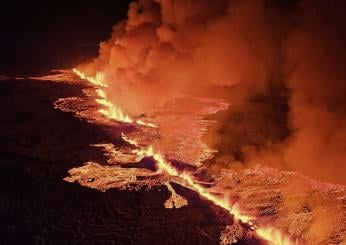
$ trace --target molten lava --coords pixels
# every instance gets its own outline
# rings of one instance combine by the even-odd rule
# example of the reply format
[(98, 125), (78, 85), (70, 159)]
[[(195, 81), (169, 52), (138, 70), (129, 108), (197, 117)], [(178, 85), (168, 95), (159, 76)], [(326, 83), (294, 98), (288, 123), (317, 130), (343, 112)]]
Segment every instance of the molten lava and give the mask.
[[(180, 179), (179, 184), (196, 192), (205, 199), (226, 210), (233, 216), (235, 220), (250, 227), (256, 234), (257, 236), (273, 245), (285, 245), (294, 244), (291, 240), (278, 230), (271, 227), (259, 227), (254, 224), (255, 218), (248, 215), (243, 212), (239, 204), (230, 202), (225, 195), (215, 194), (205, 187), (201, 185), (199, 181), (192, 174), (187, 171), (181, 171), (165, 159), (164, 155), (155, 150), (153, 146), (144, 146), (135, 140), (122, 133), (122, 139), (134, 147), (133, 153), (142, 158), (147, 157), (153, 158), (157, 164), (157, 173), (164, 174)], [(158, 127), (151, 123), (147, 123), (140, 120), (134, 120), (129, 116), (123, 113), (121, 109), (115, 105), (109, 100), (105, 91), (101, 87), (107, 87), (107, 83), (105, 83), (104, 78), (101, 72), (98, 72), (95, 77), (89, 77), (77, 69), (73, 69), (74, 73), (78, 75), (82, 79), (86, 80), (99, 87), (95, 91), (99, 98), (95, 100), (103, 108), (98, 111), (107, 118), (126, 123), (135, 123), (150, 127)]]
[(184, 186), (195, 191), (202, 197), (206, 199), (216, 205), (228, 211), (234, 218), (242, 223), (250, 226), (260, 238), (267, 241), (269, 244), (276, 245), (289, 245), (293, 244), (290, 239), (278, 230), (274, 228), (261, 228), (254, 225), (253, 222), (254, 218), (247, 215), (242, 212), (240, 208), (237, 204), (231, 204), (230, 201), (225, 198), (221, 198), (218, 196), (212, 193), (206, 188), (202, 186), (195, 181), (194, 177), (187, 172), (181, 172), (169, 163), (159, 152), (155, 152), (152, 146), (146, 147), (140, 147), (138, 143), (134, 139), (130, 139), (125, 135), (123, 133), (123, 139), (127, 142), (133, 145), (139, 149), (133, 150), (138, 156), (151, 157), (157, 162), (158, 167), (158, 171), (166, 173), (171, 176), (175, 176), (181, 178), (185, 184)]
[(284, 236), (281, 232), (273, 228), (269, 227), (270, 228), (260, 228), (256, 229), (256, 234), (261, 238), (264, 240), (268, 241), (270, 244), (277, 245), (289, 245), (293, 244), (289, 238)]
[(105, 108), (100, 109), (99, 112), (106, 117), (110, 119), (112, 119), (127, 123), (132, 123), (133, 121), (129, 116), (124, 114), (121, 109), (116, 106), (111, 102), (107, 99), (106, 93), (101, 89), (97, 89), (96, 91), (99, 96), (101, 97), (100, 99), (96, 99), (96, 102), (104, 107)]
[(75, 73), (82, 79), (86, 80), (97, 86), (105, 87), (109, 87), (108, 86), (104, 81), (104, 74), (101, 72), (97, 72), (95, 77), (88, 76), (83, 73), (77, 69), (74, 68), (73, 71)]
[[(132, 123), (135, 121), (128, 115), (124, 114), (122, 110), (117, 106), (112, 103), (108, 98), (105, 91), (101, 88), (96, 89), (97, 94), (100, 98), (95, 101), (104, 108), (102, 108), (99, 111), (102, 115), (110, 119), (126, 123)], [(77, 69), (75, 68), (74, 67), (73, 72), (77, 75), (81, 78), (81, 79), (86, 80), (99, 87), (108, 87), (107, 83), (104, 80), (104, 75), (101, 71), (97, 72), (95, 77), (88, 76), (83, 73)], [(136, 120), (135, 122), (140, 125), (146, 126), (149, 127), (157, 127), (157, 126), (151, 123), (147, 123), (142, 121), (143, 120)]]

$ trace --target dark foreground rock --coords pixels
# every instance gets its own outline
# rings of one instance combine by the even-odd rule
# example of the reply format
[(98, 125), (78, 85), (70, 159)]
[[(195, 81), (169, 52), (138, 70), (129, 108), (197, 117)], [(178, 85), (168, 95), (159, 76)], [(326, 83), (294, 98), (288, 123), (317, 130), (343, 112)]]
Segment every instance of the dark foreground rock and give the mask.
[(163, 205), (168, 195), (166, 188), (156, 188), (148, 192), (144, 191), (134, 192), (111, 190), (102, 192), (62, 181), (70, 168), (81, 166), (83, 162), (90, 161), (103, 162), (103, 156), (99, 150), (88, 145), (98, 142), (111, 142), (116, 143), (118, 139), (110, 138), (101, 127), (73, 117), (72, 113), (66, 113), (54, 109), (52, 103), (61, 97), (78, 96), (81, 92), (81, 86), (76, 86), (39, 81), (21, 80), (7, 80), (0, 82), (0, 192), (0, 244), (131, 244), (218, 244), (220, 235), (226, 224), (217, 217), (220, 210), (204, 203), (196, 201), (181, 209), (165, 209)]

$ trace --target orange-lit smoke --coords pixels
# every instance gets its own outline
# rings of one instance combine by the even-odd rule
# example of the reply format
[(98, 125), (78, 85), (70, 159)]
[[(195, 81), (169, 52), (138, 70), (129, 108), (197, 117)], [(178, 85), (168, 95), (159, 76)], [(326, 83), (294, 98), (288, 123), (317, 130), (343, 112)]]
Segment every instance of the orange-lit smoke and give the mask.
[(99, 57), (89, 64), (79, 66), (82, 71), (93, 76), (100, 70), (104, 73), (106, 81), (112, 81), (107, 89), (112, 100), (129, 115), (140, 114), (156, 107), (166, 101), (182, 94), (202, 93), (210, 90), (210, 86), (228, 86), (240, 83), (247, 84), (245, 90), (262, 90), (268, 73), (272, 67), (276, 66), (277, 58), (278, 38), (273, 33), (280, 35), (281, 30), (275, 26), (268, 23), (278, 18), (274, 15), (272, 19), (267, 18), (270, 14), (266, 13), (264, 4), (260, 1), (238, 1), (220, 0), (211, 2), (207, 0), (195, 1), (174, 0), (164, 1), (143, 0), (138, 3), (131, 3), (127, 20), (115, 26), (111, 39), (101, 44)]
[(292, 91), (290, 101), (290, 119), (289, 123), (294, 132), (287, 141), (287, 146), (284, 150), (284, 161), (289, 163), (290, 168), (318, 178), (324, 181), (342, 184), (346, 184), (346, 173), (345, 169), (346, 151), (346, 74), (345, 66), (346, 62), (346, 34), (345, 30), (346, 24), (344, 16), (346, 9), (346, 1), (315, 1), (309, 0), (301, 3), (298, 9), (301, 25), (295, 28), (289, 36), (285, 45), (287, 84), (288, 88)]
[[(262, 164), (289, 170), (297, 171), (323, 181), (346, 185), (345, 161), (346, 157), (346, 106), (345, 102), (346, 86), (346, 73), (344, 67), (346, 63), (346, 50), (344, 44), (346, 40), (344, 11), (346, 11), (346, 5), (344, 1), (306, 1), (297, 1), (295, 9), (291, 11), (291, 23), (285, 36), (280, 43), (282, 68), (277, 71), (281, 75), (276, 77), (274, 81), (282, 84), (273, 91), (268, 78), (267, 91), (263, 97), (268, 100), (267, 104), (256, 98), (257, 93), (248, 95), (248, 100), (257, 102), (243, 105), (221, 118), (221, 123), (213, 132), (210, 142), (223, 152), (219, 158), (219, 162), (228, 162), (228, 166), (244, 167), (254, 164)], [(285, 115), (285, 106), (289, 106)]]
[[(255, 233), (258, 237), (268, 242), (268, 244), (275, 245), (289, 245), (294, 244), (288, 236), (287, 236), (279, 230), (272, 227), (259, 227), (253, 224), (255, 217), (246, 214), (237, 203), (232, 203), (225, 193), (219, 195), (213, 192), (209, 189), (198, 183), (198, 181), (189, 172), (181, 171), (174, 167), (170, 162), (165, 159), (164, 155), (154, 149), (152, 145), (146, 146), (140, 145), (136, 140), (129, 138), (126, 134), (122, 133), (123, 140), (136, 148), (132, 152), (141, 157), (152, 157), (155, 161), (157, 163), (158, 173), (166, 174), (171, 177), (176, 177), (180, 179), (179, 183), (186, 187), (191, 189), (197, 193), (203, 198), (220, 207), (228, 211), (230, 215), (232, 215), (236, 222), (240, 222), (249, 226)], [(125, 123), (135, 123), (146, 126), (153, 127), (157, 126), (150, 123), (146, 123), (139, 120), (135, 121), (122, 113), (121, 109), (108, 100), (105, 91), (98, 87), (108, 87), (107, 83), (99, 78), (104, 76), (90, 77), (81, 72), (77, 69), (72, 69), (80, 78), (88, 81), (97, 86), (95, 92), (100, 98), (95, 100), (103, 108), (98, 111), (107, 118), (119, 121)]]
[[(91, 62), (78, 68), (89, 76), (96, 78), (98, 72), (102, 71), (102, 80), (107, 81), (107, 87), (103, 88), (112, 104), (122, 109), (124, 114), (133, 117), (154, 109), (163, 103), (182, 94), (214, 96), (221, 96), (229, 100), (231, 110), (234, 101), (240, 104), (240, 113), (245, 113), (246, 103), (259, 95), (283, 94), (282, 98), (288, 103), (287, 120), (281, 125), (287, 125), (290, 132), (280, 133), (280, 127), (276, 131), (280, 136), (273, 140), (271, 128), (264, 134), (255, 122), (253, 126), (258, 134), (243, 144), (235, 144), (244, 156), (236, 160), (241, 167), (246, 163), (268, 164), (285, 169), (299, 171), (319, 179), (336, 183), (346, 183), (344, 167), (346, 134), (345, 123), (345, 92), (346, 76), (344, 66), (346, 62), (345, 43), (345, 19), (342, 14), (346, 11), (345, 1), (301, 0), (280, 2), (269, 0), (202, 0), (198, 1), (174, 0), (141, 0), (131, 4), (128, 13), (128, 19), (115, 26), (111, 37), (108, 41), (101, 43), (99, 56)], [(234, 127), (227, 127), (233, 114), (221, 119), (221, 127), (210, 135), (215, 147), (231, 157), (226, 158), (231, 168), (235, 158), (229, 142), (239, 140), (233, 137)], [(279, 116), (273, 115), (269, 121), (263, 120), (262, 124), (275, 126), (273, 120)], [(271, 90), (272, 84), (276, 84), (276, 91)], [(259, 109), (256, 113), (267, 113)]]

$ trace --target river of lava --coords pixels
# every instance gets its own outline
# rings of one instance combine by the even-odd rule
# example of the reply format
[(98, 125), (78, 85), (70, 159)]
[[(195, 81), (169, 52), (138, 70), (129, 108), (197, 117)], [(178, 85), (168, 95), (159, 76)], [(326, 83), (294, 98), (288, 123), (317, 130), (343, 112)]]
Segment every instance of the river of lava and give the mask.
[[(148, 157), (154, 159), (157, 165), (156, 173), (167, 175), (176, 179), (179, 184), (196, 192), (203, 198), (226, 210), (233, 216), (235, 220), (246, 225), (257, 234), (257, 236), (271, 244), (285, 245), (292, 244), (291, 240), (278, 230), (272, 227), (260, 227), (254, 223), (255, 218), (245, 213), (237, 203), (233, 203), (228, 199), (226, 194), (221, 192), (216, 194), (209, 188), (201, 184), (199, 179), (187, 170), (181, 170), (173, 164), (167, 159), (175, 159), (186, 162), (194, 162), (195, 166), (199, 166), (202, 161), (210, 157), (210, 152), (203, 157), (195, 158), (182, 157), (173, 154), (180, 151), (176, 149), (170, 153), (165, 147), (160, 147), (160, 142), (167, 146), (171, 146), (176, 142), (169, 141), (180, 137), (169, 137), (166, 141), (149, 142), (152, 137), (146, 138), (141, 135), (139, 142), (136, 138), (130, 137), (122, 132), (122, 138), (134, 148), (132, 152), (139, 157)], [(109, 100), (104, 89), (108, 86), (102, 73), (98, 72), (95, 77), (87, 76), (77, 69), (73, 69), (74, 73), (78, 75), (81, 79), (87, 80), (96, 86), (95, 91), (98, 97), (95, 101), (100, 105), (99, 113), (110, 119), (119, 121), (125, 123), (132, 123), (153, 128), (159, 127), (156, 124), (144, 122), (139, 119), (135, 120), (123, 113), (121, 109)], [(165, 131), (164, 127), (167, 126), (167, 133), (173, 128), (175, 128), (174, 121), (168, 116), (170, 111), (176, 111), (176, 107), (172, 106), (168, 106), (164, 109), (165, 113), (157, 113), (162, 116), (156, 121), (161, 122), (163, 130), (163, 136)], [(227, 108), (226, 104), (219, 103), (222, 107), (216, 108), (211, 106), (207, 107), (207, 111), (202, 110), (200, 114), (211, 114), (223, 109)], [(187, 126), (187, 132), (194, 131), (195, 124), (190, 124), (191, 128)], [(208, 150), (205, 146), (201, 151), (208, 152)], [(204, 107), (194, 107), (195, 111)], [(189, 98), (185, 103), (192, 103)], [(181, 134), (186, 138), (185, 131)], [(179, 122), (180, 125), (186, 125), (186, 124)], [(200, 133), (197, 133), (198, 137), (201, 137)], [(186, 114), (191, 113), (187, 110)], [(186, 148), (186, 144), (182, 147)], [(133, 137), (137, 136), (134, 133)], [(168, 154), (169, 158), (166, 157)]]

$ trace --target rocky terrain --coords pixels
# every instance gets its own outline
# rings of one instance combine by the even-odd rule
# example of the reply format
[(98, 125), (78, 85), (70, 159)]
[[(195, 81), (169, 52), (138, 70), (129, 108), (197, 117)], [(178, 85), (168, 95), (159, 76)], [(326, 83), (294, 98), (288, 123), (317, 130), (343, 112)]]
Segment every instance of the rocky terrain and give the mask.
[(166, 187), (155, 188), (150, 191), (141, 190), (134, 192), (111, 189), (104, 192), (79, 185), (78, 183), (73, 184), (63, 181), (71, 168), (82, 166), (84, 162), (93, 161), (106, 164), (106, 160), (100, 149), (89, 145), (98, 142), (112, 142), (119, 145), (122, 140), (107, 135), (100, 125), (95, 125), (74, 117), (72, 113), (67, 113), (54, 109), (53, 103), (61, 97), (80, 96), (83, 86), (32, 80), (1, 80), (0, 85), (0, 120), (1, 124), (0, 171), (0, 203), (0, 244), (137, 244), (178, 244), (214, 244), (218, 244), (220, 234), (226, 222), (219, 220), (216, 214), (223, 211), (198, 201), (180, 209), (166, 209), (163, 204), (169, 196)]
[[(1, 200), (0, 244), (220, 244), (264, 244), (248, 227), (235, 222), (226, 211), (201, 198), (192, 190), (183, 186), (179, 179), (170, 178), (155, 173), (155, 162), (149, 159), (140, 159), (133, 154), (131, 146), (121, 138), (121, 132), (125, 131), (131, 135), (140, 136), (145, 132), (132, 126), (92, 120), (92, 116), (96, 115), (96, 104), (87, 98), (89, 87), (80, 83), (57, 83), (46, 80), (60, 80), (54, 77), (15, 80), (5, 79), (0, 82), (0, 113), (2, 144), (0, 151), (1, 157), (0, 164)], [(297, 173), (280, 171), (272, 168), (258, 166), (241, 170), (224, 170), (217, 175), (203, 171), (199, 175), (212, 183), (209, 190), (221, 193), (242, 207), (246, 213), (256, 218), (255, 225), (281, 230), (299, 244), (344, 244), (346, 237), (346, 194), (344, 187), (326, 184), (312, 180)], [(69, 77), (63, 76), (63, 80)]]

